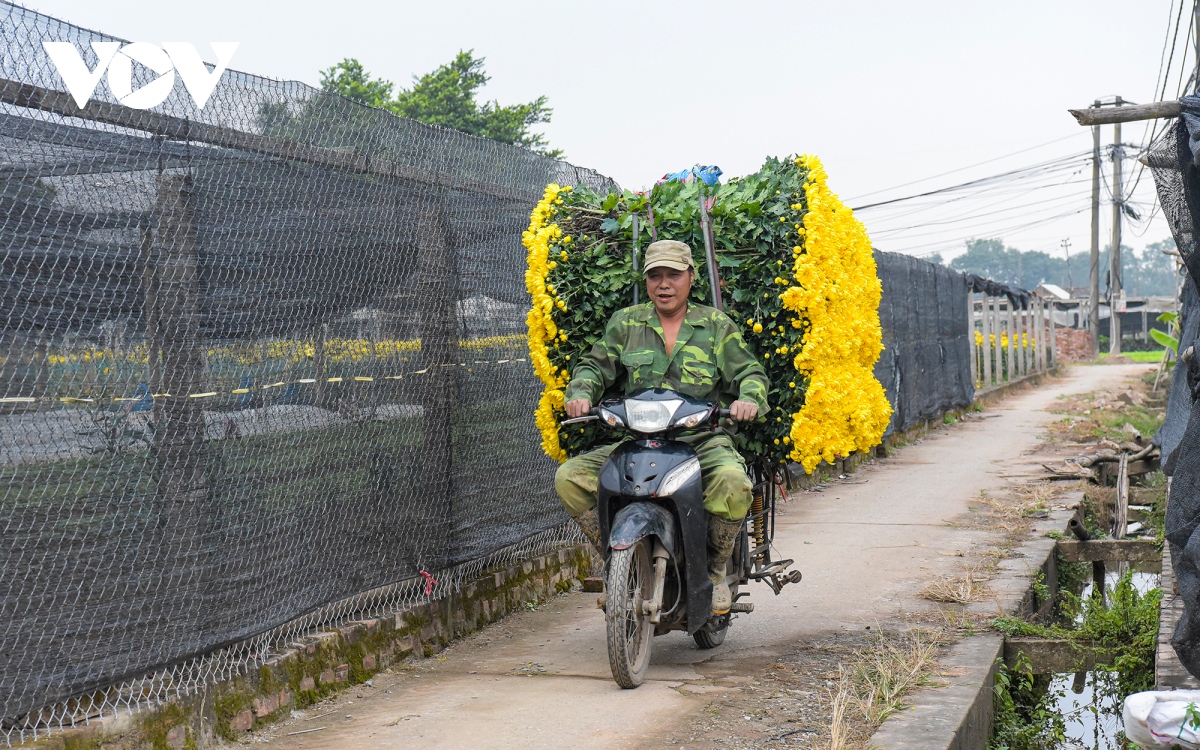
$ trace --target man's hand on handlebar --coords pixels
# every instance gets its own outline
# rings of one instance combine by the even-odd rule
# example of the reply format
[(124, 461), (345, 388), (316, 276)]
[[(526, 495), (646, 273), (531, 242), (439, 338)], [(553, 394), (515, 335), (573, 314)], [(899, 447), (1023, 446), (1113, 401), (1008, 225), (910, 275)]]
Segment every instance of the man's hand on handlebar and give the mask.
[(751, 402), (738, 400), (733, 402), (730, 406), (729, 410), (731, 418), (736, 421), (752, 421), (757, 417), (758, 411), (757, 405)]
[(591, 409), (591, 402), (586, 398), (581, 398), (565, 402), (565, 408), (568, 418), (577, 418), (587, 416)]

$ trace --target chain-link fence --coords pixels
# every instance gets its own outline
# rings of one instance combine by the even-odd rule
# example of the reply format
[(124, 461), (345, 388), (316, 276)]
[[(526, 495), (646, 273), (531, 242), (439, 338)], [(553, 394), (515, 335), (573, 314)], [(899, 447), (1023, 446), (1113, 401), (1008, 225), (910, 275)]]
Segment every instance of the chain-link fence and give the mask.
[[(523, 227), (548, 181), (611, 188), (607, 178), (524, 150), (397, 117), (300, 84), (229, 71), (201, 110), (180, 81), (154, 112), (121, 106), (104, 78), (82, 111), (66, 92), (42, 42), (72, 42), (90, 70), (98, 65), (93, 43), (118, 41), (6, 3), (0, 7), (0, 261), (3, 265), (0, 412), (0, 739), (24, 738), (33, 727), (61, 725), (134, 700), (161, 698), (244, 669), (298, 632), (355, 614), (399, 608), (424, 596), (423, 570), (439, 581), (435, 597), (473, 571), (503, 558), (534, 553), (570, 539), (532, 416), (539, 390), (526, 361)], [(136, 63), (131, 66), (134, 90), (158, 75)]]
[[(94, 42), (118, 41), (0, 1), (0, 251), (4, 322), (0, 342), (0, 739), (14, 741), (130, 705), (177, 696), (254, 667), (301, 634), (349, 619), (397, 612), (425, 598), (429, 572), (437, 597), (485, 568), (579, 541), (553, 494), (553, 463), (543, 455), (532, 415), (541, 388), (526, 362), (523, 228), (549, 181), (606, 190), (616, 185), (597, 174), (520, 149), (405, 120), (305, 86), (228, 71), (201, 110), (180, 81), (153, 112), (122, 106), (104, 78), (82, 110), (68, 93), (41, 43), (71, 41), (90, 70), (98, 64)], [(877, 370), (897, 413), (891, 428), (901, 430), (971, 401), (967, 285), (959, 274), (915, 259), (880, 253), (886, 350)], [(132, 90), (158, 75), (131, 62)]]

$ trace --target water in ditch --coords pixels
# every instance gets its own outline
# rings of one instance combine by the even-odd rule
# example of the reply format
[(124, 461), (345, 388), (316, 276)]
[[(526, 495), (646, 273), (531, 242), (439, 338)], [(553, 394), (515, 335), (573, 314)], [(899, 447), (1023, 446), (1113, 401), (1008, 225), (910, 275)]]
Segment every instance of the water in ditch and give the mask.
[[(1047, 698), (1053, 700), (1055, 709), (1062, 717), (1066, 741), (1061, 748), (1096, 750), (1120, 750), (1123, 746), (1118, 735), (1124, 730), (1121, 715), (1124, 696), (1120, 692), (1117, 676), (1110, 672), (1090, 671), (1077, 674), (1063, 673), (1053, 675), (1047, 690)], [(1132, 583), (1141, 596), (1160, 586), (1160, 574), (1134, 571), (1131, 575)], [(1122, 571), (1114, 570), (1106, 573), (1106, 586), (1111, 590), (1120, 578)], [(1082, 592), (1082, 598), (1091, 597), (1093, 584), (1089, 575)]]

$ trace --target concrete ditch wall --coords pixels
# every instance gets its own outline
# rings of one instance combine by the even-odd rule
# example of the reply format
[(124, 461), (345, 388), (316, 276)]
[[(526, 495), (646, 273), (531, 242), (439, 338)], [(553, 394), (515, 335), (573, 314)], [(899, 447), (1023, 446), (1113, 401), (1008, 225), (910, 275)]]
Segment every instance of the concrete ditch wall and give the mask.
[[(986, 750), (994, 720), (993, 691), (997, 665), (1004, 654), (1005, 637), (996, 633), (987, 633), (957, 641), (939, 662), (942, 667), (944, 687), (922, 689), (911, 696), (912, 709), (892, 715), (872, 736), (869, 746), (882, 750)], [(988, 582), (995, 595), (994, 599), (969, 605), (967, 611), (973, 614), (998, 614), (997, 607), (1006, 615), (1028, 617), (1048, 614), (1057, 594), (1058, 569), (1055, 549), (1057, 540), (1046, 535), (1052, 531), (1065, 532), (1074, 511), (1060, 509), (1034, 524), (1030, 539), (1014, 551), (1012, 556), (1000, 562), (997, 576)], [(1083, 492), (1064, 495), (1062, 501), (1066, 506), (1082, 501)], [(1045, 587), (1041, 592), (1033, 584), (1039, 575)]]

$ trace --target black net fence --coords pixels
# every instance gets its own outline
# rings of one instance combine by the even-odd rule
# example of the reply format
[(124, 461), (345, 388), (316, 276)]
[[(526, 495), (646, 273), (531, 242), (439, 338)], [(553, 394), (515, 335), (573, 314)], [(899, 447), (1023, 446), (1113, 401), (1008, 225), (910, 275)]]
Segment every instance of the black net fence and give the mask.
[[(1194, 675), (1200, 676), (1200, 534), (1195, 533), (1200, 525), (1200, 400), (1200, 359), (1184, 356), (1172, 375), (1166, 417), (1154, 440), (1160, 445), (1164, 472), (1171, 476), (1165, 533), (1184, 610), (1171, 641), (1183, 665)], [(1188, 273), (1181, 297), (1181, 352), (1196, 343), (1200, 312), (1194, 279), (1200, 278), (1200, 256), (1197, 252), (1194, 232), (1200, 217), (1200, 113), (1200, 97), (1183, 97), (1183, 115), (1154, 142), (1145, 158), (1155, 180), (1159, 200)]]
[(875, 368), (875, 375), (884, 387), (894, 411), (886, 435), (904, 431), (924, 422), (941, 419), (944, 412), (969, 406), (973, 400), (975, 387), (971, 358), (972, 334), (968, 306), (970, 287), (966, 276), (945, 266), (905, 255), (876, 251), (875, 257), (883, 291), (879, 312), (883, 335), (884, 349)]
[[(83, 110), (67, 94), (42, 42), (72, 42), (91, 70), (109, 38), (3, 2), (0, 6), (0, 315), (0, 712), (3, 740), (138, 700), (174, 694), (243, 668), (295, 633), (350, 614), (397, 608), (424, 596), (424, 570), (439, 580), (434, 597), (483, 564), (572, 541), (532, 416), (541, 389), (526, 360), (523, 228), (547, 182), (613, 187), (603, 176), (510, 146), (398, 118), (306, 86), (227, 71), (202, 110), (180, 81), (153, 112), (121, 105), (104, 78)], [(133, 62), (134, 90), (158, 75)]]

